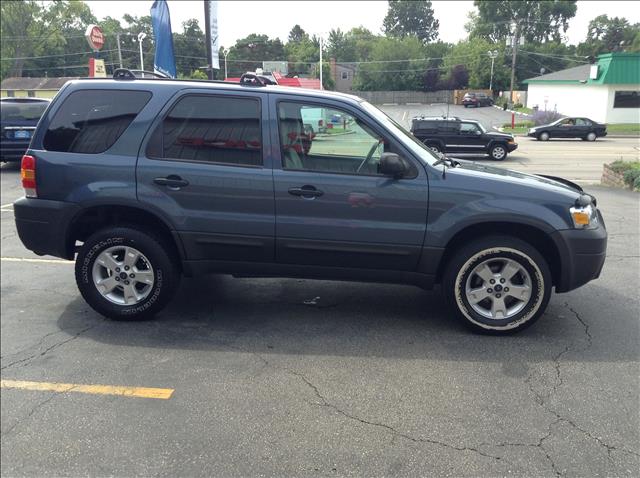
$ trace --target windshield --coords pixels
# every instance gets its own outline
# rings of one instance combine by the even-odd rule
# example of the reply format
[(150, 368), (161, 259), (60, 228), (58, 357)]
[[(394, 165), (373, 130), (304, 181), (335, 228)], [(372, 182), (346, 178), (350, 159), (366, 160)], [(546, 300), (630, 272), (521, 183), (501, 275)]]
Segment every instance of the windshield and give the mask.
[(16, 121), (38, 121), (49, 103), (44, 101), (40, 102), (24, 102), (2, 101), (0, 109), (1, 117), (1, 121), (5, 122)]
[(404, 145), (410, 149), (415, 155), (428, 164), (432, 165), (436, 161), (439, 159), (434, 152), (420, 141), (396, 121), (390, 117), (385, 113), (376, 107), (367, 102), (362, 101), (361, 104), (364, 109), (389, 129), (393, 131), (402, 141)]

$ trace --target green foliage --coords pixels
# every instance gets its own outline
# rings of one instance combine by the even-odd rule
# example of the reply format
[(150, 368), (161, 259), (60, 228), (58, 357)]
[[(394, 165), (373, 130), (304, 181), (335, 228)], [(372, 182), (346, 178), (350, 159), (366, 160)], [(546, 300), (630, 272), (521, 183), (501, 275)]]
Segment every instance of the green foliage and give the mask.
[[(526, 129), (533, 127), (536, 124), (532, 121), (526, 120), (522, 121), (520, 121), (515, 123), (515, 128)], [(502, 127), (510, 129), (511, 127), (511, 122), (506, 122), (508, 123), (503, 123)]]
[(630, 187), (636, 190), (640, 190), (640, 161), (627, 162), (629, 161), (616, 161), (608, 166), (615, 172), (623, 175), (624, 182)]
[(431, 0), (389, 0), (388, 11), (383, 22), (383, 27), (386, 35), (401, 38), (412, 36), (418, 37), (424, 44), (436, 39), (438, 35), (439, 22), (434, 16)]
[(495, 44), (481, 38), (477, 38), (473, 40), (462, 41), (455, 45), (449, 52), (444, 59), (444, 65), (445, 71), (449, 74), (456, 65), (464, 64), (469, 74), (468, 83), (469, 88), (478, 89), (485, 89), (489, 87), (491, 74), (491, 60), (487, 53), (491, 50), (498, 50), (498, 56), (494, 62), (493, 90), (503, 90), (508, 88), (510, 77), (510, 58), (506, 55), (504, 44)]
[(408, 61), (424, 58), (424, 49), (420, 40), (414, 37), (401, 39), (384, 37), (378, 37), (374, 41), (369, 60), (373, 62), (359, 65), (359, 69), (354, 82), (354, 89), (366, 91), (383, 90), (422, 90), (424, 73), (427, 68), (427, 62), (423, 60), (417, 61)]
[(512, 35), (512, 22), (517, 22), (520, 34), (528, 43), (552, 41), (560, 42), (569, 25), (569, 20), (575, 16), (577, 8), (576, 0), (550, 1), (526, 0), (475, 0), (474, 3), (479, 12), (470, 16), (469, 21), (465, 26), (472, 38), (480, 37), (495, 42), (503, 42)]
[(602, 53), (621, 51), (640, 51), (640, 24), (630, 24), (627, 19), (618, 17), (609, 18), (606, 14), (595, 17), (595, 18), (589, 22), (587, 37), (585, 41), (578, 46), (578, 51), (581, 55), (595, 57)]
[(228, 73), (229, 77), (238, 77), (249, 71), (254, 71), (258, 68), (262, 68), (262, 62), (266, 60), (276, 60), (285, 58), (285, 48), (283, 43), (277, 38), (273, 40), (266, 35), (252, 33), (246, 37), (238, 40), (229, 50)]

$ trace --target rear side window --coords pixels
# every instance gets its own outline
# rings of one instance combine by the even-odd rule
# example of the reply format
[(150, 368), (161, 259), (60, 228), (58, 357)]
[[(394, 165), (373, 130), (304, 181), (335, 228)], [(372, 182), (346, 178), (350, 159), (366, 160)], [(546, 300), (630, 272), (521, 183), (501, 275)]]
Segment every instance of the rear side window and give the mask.
[(258, 99), (208, 95), (189, 95), (178, 100), (151, 137), (147, 151), (147, 156), (154, 159), (177, 160), (241, 166), (262, 166), (261, 126), (260, 117), (260, 103)]
[(152, 95), (149, 91), (111, 90), (81, 90), (70, 94), (65, 100), (54, 116), (45, 134), (44, 141), (44, 149), (51, 151), (98, 154), (105, 151), (111, 147), (127, 128), (150, 99)]

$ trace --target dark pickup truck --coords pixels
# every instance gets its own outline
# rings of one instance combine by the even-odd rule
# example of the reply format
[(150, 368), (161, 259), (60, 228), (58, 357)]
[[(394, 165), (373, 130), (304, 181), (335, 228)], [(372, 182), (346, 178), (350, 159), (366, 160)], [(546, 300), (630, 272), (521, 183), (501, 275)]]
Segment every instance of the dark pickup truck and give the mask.
[[(256, 277), (274, 276), (413, 284), (427, 289), (439, 284), (455, 316), (476, 331), (505, 334), (526, 328), (543, 314), (552, 292), (570, 291), (598, 277), (605, 261), (607, 233), (595, 199), (571, 182), (440, 157), (377, 108), (352, 95), (267, 85), (258, 75), (245, 75), (239, 84), (216, 82), (137, 78), (130, 72), (118, 70), (114, 79), (77, 79), (66, 84), (47, 109), (22, 160), (22, 182), (26, 196), (13, 203), (19, 237), (29, 250), (75, 261), (76, 282), (84, 299), (99, 313), (116, 319), (133, 319), (157, 314), (173, 297), (181, 277), (213, 272)], [(320, 114), (343, 118), (341, 134), (306, 135), (303, 118)]]

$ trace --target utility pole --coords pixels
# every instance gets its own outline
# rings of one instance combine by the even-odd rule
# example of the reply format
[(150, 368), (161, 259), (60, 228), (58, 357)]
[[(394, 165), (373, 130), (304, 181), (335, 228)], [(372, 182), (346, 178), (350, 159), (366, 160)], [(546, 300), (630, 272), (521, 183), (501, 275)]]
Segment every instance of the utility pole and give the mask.
[(120, 41), (120, 33), (117, 33), (116, 37), (117, 39), (117, 50), (118, 52), (119, 66), (121, 70), (123, 67), (122, 57)]
[(320, 70), (319, 74), (320, 82), (320, 89), (323, 90), (323, 45), (322, 36), (320, 36), (319, 39), (319, 45), (320, 49), (319, 62)]
[(204, 1), (205, 15), (205, 36), (207, 59), (207, 77), (210, 81), (213, 79), (212, 56), (211, 28), (210, 23), (210, 2), (207, 0)]
[(510, 94), (508, 100), (508, 104), (511, 104), (513, 99), (513, 94), (515, 78), (515, 68), (516, 64), (517, 50), (519, 34), (520, 27), (518, 22), (516, 21), (513, 26), (512, 47), (512, 66), (510, 88)]
[(497, 57), (499, 52), (496, 50), (492, 50), (494, 51), (488, 51), (488, 54), (491, 59), (491, 67), (490, 82), (490, 86), (489, 88), (492, 92), (492, 82), (494, 70), (494, 61), (496, 57)]

